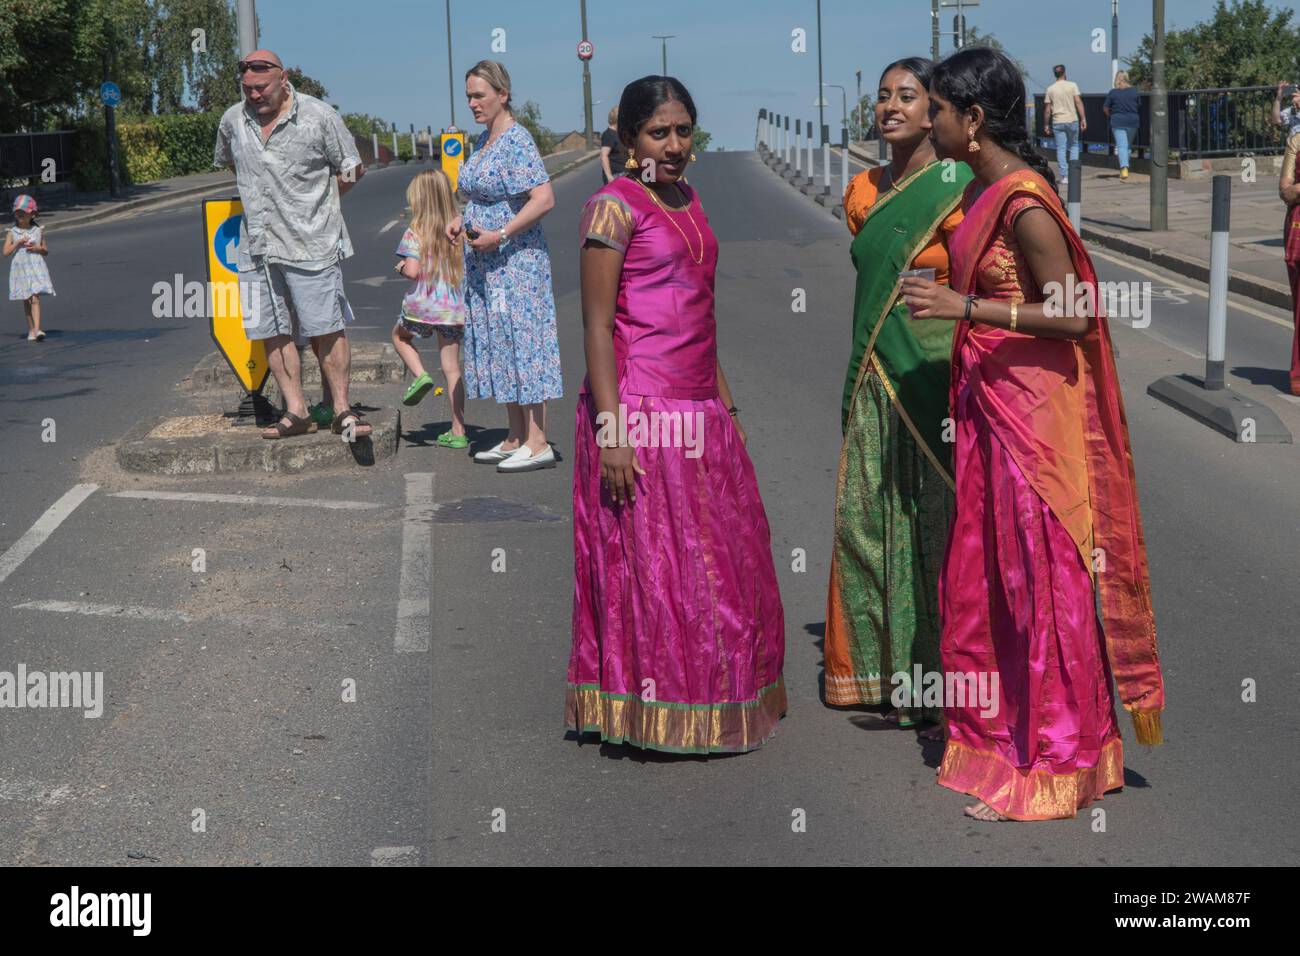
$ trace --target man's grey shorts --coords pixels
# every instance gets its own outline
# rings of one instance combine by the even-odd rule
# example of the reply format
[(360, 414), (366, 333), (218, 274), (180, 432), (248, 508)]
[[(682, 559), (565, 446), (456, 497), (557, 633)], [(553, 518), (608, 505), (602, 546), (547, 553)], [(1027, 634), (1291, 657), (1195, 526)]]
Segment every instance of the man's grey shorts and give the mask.
[(241, 297), (249, 300), (243, 304), (245, 334), (249, 340), (263, 340), (279, 335), (293, 335), (299, 344), (305, 344), (305, 340), (343, 330), (346, 323), (355, 319), (346, 297), (340, 264), (335, 263), (323, 269), (310, 270), (279, 263), (268, 263), (260, 257), (252, 257), (250, 270), (239, 272)]

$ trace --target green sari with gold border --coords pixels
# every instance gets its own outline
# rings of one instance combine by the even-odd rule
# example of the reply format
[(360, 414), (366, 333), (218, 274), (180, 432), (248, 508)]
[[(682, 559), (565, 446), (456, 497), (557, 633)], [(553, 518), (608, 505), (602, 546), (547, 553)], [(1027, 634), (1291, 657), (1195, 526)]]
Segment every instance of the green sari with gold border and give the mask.
[[(825, 702), (834, 705), (892, 703), (894, 673), (906, 673), (909, 703), (913, 667), (919, 664), (924, 672), (940, 672), (937, 585), (953, 505), (948, 395), (953, 322), (912, 319), (901, 298), (899, 272), (907, 270), (960, 201), (971, 174), (966, 164), (932, 164), (902, 181), (895, 190), (876, 198), (852, 244), (851, 256), (857, 271), (852, 348), (843, 392), (842, 413), (843, 442), (839, 462), (833, 548), (825, 642)], [(900, 723), (906, 727), (919, 719), (938, 720), (943, 709), (939, 706), (900, 708)]]

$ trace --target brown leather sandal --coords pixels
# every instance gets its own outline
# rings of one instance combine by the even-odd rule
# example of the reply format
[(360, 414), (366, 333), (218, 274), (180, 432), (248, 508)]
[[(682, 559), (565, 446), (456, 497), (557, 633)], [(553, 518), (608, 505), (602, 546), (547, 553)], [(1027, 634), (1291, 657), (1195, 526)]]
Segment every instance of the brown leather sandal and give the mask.
[[(262, 432), (262, 438), (268, 440), (276, 440), (306, 434), (311, 434), (317, 432), (317, 424), (309, 418), (301, 417), (286, 411), (279, 421)], [(287, 419), (291, 424), (287, 426), (282, 422)]]
[(353, 429), (352, 433), (355, 438), (369, 437), (373, 430), (370, 424), (361, 420), (360, 415), (349, 407), (336, 414), (331, 425), (332, 432), (337, 435), (342, 435), (348, 427), (346, 423), (351, 420)]

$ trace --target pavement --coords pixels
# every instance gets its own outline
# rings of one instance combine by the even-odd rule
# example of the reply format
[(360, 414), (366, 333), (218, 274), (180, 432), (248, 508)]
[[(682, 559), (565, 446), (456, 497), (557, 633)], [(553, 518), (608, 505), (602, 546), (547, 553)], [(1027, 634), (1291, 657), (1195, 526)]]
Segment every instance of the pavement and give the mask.
[[(753, 152), (702, 153), (690, 171), (720, 244), (717, 290), (719, 353), (742, 413), (767, 514), (784, 606), (790, 712), (770, 744), (747, 756), (677, 757), (568, 739), (561, 724), (572, 598), (571, 464), (575, 397), (584, 372), (576, 231), (582, 203), (601, 183), (594, 163), (556, 180), (557, 207), (547, 217), (566, 395), (548, 409), (559, 468), (517, 476), (474, 465), (468, 454), (501, 438), (506, 416), (493, 402), (470, 402), (471, 450), (436, 448), (447, 410), (437, 399), (404, 411), (394, 457), (307, 473), (154, 477), (117, 469), (112, 445), (145, 414), (177, 414), (191, 399), (175, 386), (211, 348), (203, 320), (153, 319), (151, 284), (176, 272), (201, 276), (203, 251), (194, 206), (154, 208), (68, 230), (51, 241), (50, 338), (39, 347), (21, 340), (17, 314), (0, 342), (4, 497), (0, 510), (0, 668), (103, 673), (103, 717), (68, 709), (0, 710), (0, 862), (23, 864), (176, 865), (717, 864), (1178, 865), (1291, 863), (1300, 847), (1290, 814), (1300, 769), (1290, 632), (1299, 612), (1297, 446), (1236, 444), (1147, 396), (1149, 382), (1202, 364), (1207, 290), (1193, 280), (1096, 248), (1102, 279), (1150, 283), (1154, 304), (1150, 325), (1113, 324), (1133, 441), (1169, 702), (1163, 748), (1137, 747), (1126, 719), (1126, 788), (1072, 821), (991, 827), (962, 817), (963, 798), (934, 784), (939, 749), (862, 711), (825, 708), (819, 696), (842, 383), (855, 281), (843, 222), (777, 177)], [(357, 253), (344, 267), (358, 343), (383, 344), (403, 283), (389, 279), (404, 189), (416, 166), (370, 173), (343, 201)], [(1232, 387), (1266, 402), (1297, 430), (1300, 404), (1285, 396), (1290, 314), (1230, 294), (1228, 372)], [(791, 311), (799, 289), (808, 311)]]

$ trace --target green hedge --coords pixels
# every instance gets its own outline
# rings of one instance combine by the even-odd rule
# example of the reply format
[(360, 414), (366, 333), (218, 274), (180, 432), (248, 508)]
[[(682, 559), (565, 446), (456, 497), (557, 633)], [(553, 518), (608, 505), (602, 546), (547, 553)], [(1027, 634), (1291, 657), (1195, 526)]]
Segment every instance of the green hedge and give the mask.
[[(220, 113), (202, 113), (119, 119), (117, 124), (119, 173), (124, 184), (143, 183), (177, 176), (213, 171), (212, 160)], [(105, 127), (101, 122), (81, 127), (78, 131), (76, 155), (77, 188), (83, 190), (102, 190), (109, 187)]]

